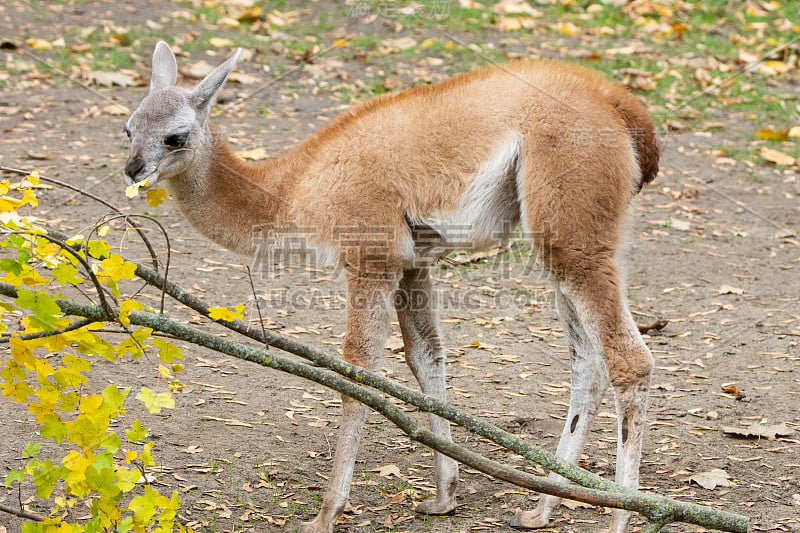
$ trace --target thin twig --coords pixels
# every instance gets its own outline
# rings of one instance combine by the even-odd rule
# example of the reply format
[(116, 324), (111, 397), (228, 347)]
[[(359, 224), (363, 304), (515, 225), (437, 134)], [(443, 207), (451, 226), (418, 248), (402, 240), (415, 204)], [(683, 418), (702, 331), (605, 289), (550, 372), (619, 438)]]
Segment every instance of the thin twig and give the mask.
[(7, 333), (0, 336), (0, 343), (9, 343), (11, 337), (15, 337), (24, 340), (38, 339), (58, 335), (79, 329), (94, 322), (92, 319), (84, 318), (73, 322), (65, 328), (54, 330), (35, 332), (25, 334)]
[(259, 299), (256, 293), (251, 270), (249, 265), (246, 265), (246, 269), (248, 276), (249, 282), (254, 300), (262, 332), (262, 335), (265, 339), (264, 343), (266, 348), (270, 348), (266, 340), (267, 337), (259, 302)]
[[(74, 191), (107, 207), (118, 214), (124, 214), (121, 210), (106, 200), (77, 186), (49, 177), (38, 175), (40, 180)], [(142, 230), (133, 223), (131, 225), (137, 232), (147, 248), (153, 262), (154, 268), (158, 271), (158, 259), (154, 249)], [(33, 172), (4, 166), (0, 166), (0, 171), (14, 173), (18, 175), (27, 176)]]
[[(167, 231), (161, 222), (152, 216), (140, 214), (127, 214), (123, 215), (116, 215), (106, 219), (107, 223), (119, 218), (123, 218), (130, 225), (130, 218), (141, 218), (157, 225), (161, 232), (164, 238), (166, 249), (166, 259), (164, 263), (164, 272), (162, 278), (166, 282), (168, 277), (171, 261), (171, 242)], [(161, 288), (160, 313), (164, 313), (165, 297), (166, 291), (163, 287)]]
[(32, 520), (38, 522), (44, 521), (45, 517), (39, 514), (24, 510), (25, 509), (17, 509), (0, 503), (0, 511), (28, 520)]
[(46, 233), (38, 233), (31, 231), (4, 231), (3, 234), (10, 234), (25, 235), (35, 237), (40, 237), (60, 247), (75, 258), (83, 267), (85, 272), (90, 279), (97, 292), (101, 305), (108, 315), (113, 316), (113, 311), (106, 298), (106, 293), (102, 285), (90, 265), (87, 259), (83, 257), (71, 246), (61, 239)]

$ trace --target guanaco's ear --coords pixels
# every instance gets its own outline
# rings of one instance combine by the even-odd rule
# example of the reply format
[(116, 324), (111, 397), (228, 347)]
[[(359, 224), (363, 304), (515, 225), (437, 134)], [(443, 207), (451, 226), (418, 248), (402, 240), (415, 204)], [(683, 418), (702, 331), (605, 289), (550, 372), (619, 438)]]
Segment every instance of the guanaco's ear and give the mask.
[(169, 88), (175, 85), (177, 80), (177, 64), (176, 59), (168, 44), (163, 41), (159, 41), (156, 46), (152, 60), (152, 74), (150, 86), (150, 93)]
[(214, 96), (233, 69), (242, 52), (241, 47), (235, 51), (233, 55), (223, 63), (217, 67), (202, 80), (190, 93), (190, 100), (195, 107), (199, 115), (204, 116), (208, 113)]

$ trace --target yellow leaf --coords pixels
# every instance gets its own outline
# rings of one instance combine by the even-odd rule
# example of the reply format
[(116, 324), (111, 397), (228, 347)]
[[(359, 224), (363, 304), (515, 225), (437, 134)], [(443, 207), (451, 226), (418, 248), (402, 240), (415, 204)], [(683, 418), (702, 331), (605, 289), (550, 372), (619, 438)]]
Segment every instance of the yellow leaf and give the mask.
[(126, 450), (125, 453), (125, 464), (129, 464), (137, 458), (138, 454), (136, 451), (130, 450)]
[(172, 395), (168, 392), (157, 393), (154, 391), (146, 387), (142, 387), (141, 391), (137, 394), (136, 399), (142, 402), (150, 413), (160, 413), (162, 408), (174, 408), (175, 403)]
[(52, 43), (44, 39), (38, 38), (30, 38), (26, 40), (26, 44), (30, 46), (35, 49), (42, 50), (52, 49), (53, 47)]
[(140, 302), (132, 300), (127, 300), (120, 303), (119, 320), (124, 326), (130, 326), (130, 320), (129, 316), (131, 311), (136, 310), (144, 310), (144, 305)]
[(788, 132), (787, 136), (790, 137), (795, 138), (800, 137), (800, 126), (793, 126)]
[(580, 31), (578, 26), (571, 22), (559, 22), (555, 25), (558, 32), (565, 35), (572, 36), (577, 35)]
[(125, 191), (125, 195), (129, 198), (133, 198), (138, 196), (140, 187), (146, 187), (150, 185), (149, 178), (141, 181), (134, 183), (126, 187)]
[(770, 128), (763, 128), (754, 134), (755, 137), (760, 138), (772, 140), (785, 140), (788, 136), (790, 130), (773, 130)]
[(225, 307), (215, 307), (209, 308), (209, 317), (215, 320), (231, 321), (235, 319), (240, 319), (243, 317), (244, 305), (239, 304), (232, 310)]
[(349, 45), (349, 41), (342, 39), (338, 39), (333, 42), (333, 46), (336, 47), (344, 47)]
[(164, 189), (152, 189), (147, 191), (146, 196), (146, 200), (149, 205), (154, 207), (159, 205), (163, 203), (168, 196), (168, 192)]
[(9, 341), (11, 348), (11, 354), (13, 358), (18, 364), (23, 365), (30, 370), (33, 370), (36, 366), (36, 358), (31, 350), (27, 345), (25, 341), (16, 337), (10, 337)]
[(159, 364), (158, 367), (159, 372), (162, 377), (167, 378), (172, 376), (172, 374), (169, 368), (168, 368), (163, 365)]
[(209, 39), (209, 43), (214, 47), (219, 48), (227, 48), (232, 47), (236, 44), (230, 39), (217, 37), (213, 37)]
[(100, 266), (105, 270), (100, 274), (110, 277), (112, 280), (117, 281), (123, 279), (134, 279), (136, 266), (134, 263), (126, 261), (118, 255), (111, 255), (110, 257), (101, 261)]
[(773, 60), (762, 62), (762, 64), (758, 67), (758, 72), (762, 74), (769, 75), (777, 75), (782, 74), (788, 72), (789, 68), (785, 62), (781, 61)]
[(792, 165), (796, 162), (795, 158), (783, 152), (765, 147), (761, 147), (758, 151), (763, 158), (777, 165)]

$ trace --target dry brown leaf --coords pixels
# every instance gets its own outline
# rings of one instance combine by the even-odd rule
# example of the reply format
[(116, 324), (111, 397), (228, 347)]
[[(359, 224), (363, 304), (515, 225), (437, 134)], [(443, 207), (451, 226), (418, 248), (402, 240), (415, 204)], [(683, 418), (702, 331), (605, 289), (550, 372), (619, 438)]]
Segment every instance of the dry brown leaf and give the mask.
[(261, 81), (261, 78), (254, 76), (241, 72), (231, 72), (227, 79), (232, 82), (239, 83), (245, 85), (253, 84)]
[(693, 482), (706, 489), (711, 490), (719, 486), (725, 487), (734, 485), (734, 483), (730, 481), (730, 475), (722, 469), (713, 469), (712, 470), (694, 475), (690, 477), (690, 482)]
[(734, 384), (730, 384), (722, 387), (722, 391), (723, 393), (738, 396), (742, 394), (741, 390), (735, 385)]
[(664, 319), (660, 319), (654, 321), (650, 323), (637, 323), (637, 327), (640, 333), (646, 333), (650, 331), (659, 331), (665, 328), (669, 324), (669, 320)]
[(796, 162), (795, 158), (783, 152), (766, 147), (761, 147), (758, 151), (763, 158), (777, 165), (792, 165)]
[(501, 0), (495, 4), (493, 8), (494, 12), (501, 15), (525, 15), (537, 17), (542, 15), (543, 13), (532, 7), (529, 3), (524, 0)]
[(725, 284), (719, 287), (718, 294), (721, 295), (732, 294), (737, 295), (744, 295), (744, 289)]
[(189, 79), (202, 79), (214, 69), (214, 66), (203, 60), (199, 61), (199, 62), (179, 68), (179, 71), (182, 76)]
[(236, 155), (243, 159), (256, 161), (268, 159), (268, 155), (265, 148), (258, 147), (260, 148), (249, 149), (251, 150), (236, 151)]
[(103, 112), (109, 115), (116, 116), (126, 116), (130, 114), (130, 112), (128, 108), (122, 105), (118, 104), (109, 104), (102, 108)]
[(412, 48), (417, 45), (417, 41), (413, 37), (407, 36), (394, 39), (385, 39), (380, 43), (391, 51), (400, 50), (404, 50)]
[(393, 476), (397, 478), (403, 478), (402, 474), (400, 470), (395, 464), (390, 464), (385, 466), (378, 468), (372, 470), (372, 472), (377, 472), (379, 476), (384, 477), (388, 477)]
[(216, 37), (210, 37), (209, 42), (213, 47), (218, 48), (230, 48), (235, 46), (235, 42), (230, 39), (226, 38)]
[(754, 421), (750, 426), (745, 428), (733, 427), (723, 427), (722, 429), (725, 434), (745, 438), (765, 438), (769, 440), (774, 440), (779, 437), (788, 437), (795, 432), (784, 423), (766, 426)]
[(86, 77), (89, 81), (99, 85), (107, 86), (111, 86), (115, 85), (125, 87), (135, 86), (136, 82), (133, 76), (122, 72), (98, 71), (93, 71), (88, 73)]

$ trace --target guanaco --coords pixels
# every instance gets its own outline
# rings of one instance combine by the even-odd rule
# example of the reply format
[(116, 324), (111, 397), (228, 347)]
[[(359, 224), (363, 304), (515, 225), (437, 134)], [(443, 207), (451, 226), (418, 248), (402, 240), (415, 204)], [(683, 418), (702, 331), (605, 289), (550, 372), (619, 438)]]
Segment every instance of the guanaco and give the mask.
[[(627, 487), (637, 487), (647, 399), (653, 361), (627, 306), (622, 272), (626, 222), (632, 197), (658, 174), (659, 149), (647, 110), (625, 89), (592, 70), (559, 61), (522, 59), (469, 72), (439, 83), (419, 86), (363, 102), (337, 117), (288, 152), (264, 162), (241, 161), (208, 120), (213, 100), (240, 56), (240, 49), (190, 90), (177, 87), (177, 62), (168, 44), (159, 41), (153, 54), (150, 91), (125, 124), (132, 148), (124, 169), (128, 183), (163, 181), (186, 219), (208, 238), (233, 251), (253, 255), (259, 250), (256, 228), (313, 228), (312, 242), (344, 267), (347, 292), (346, 332), (343, 347), (344, 361), (375, 370), (389, 332), (390, 312), (396, 311), (403, 337), (405, 357), (423, 392), (441, 400), (445, 399), (445, 350), (440, 332), (431, 269), (437, 258), (455, 248), (476, 249), (503, 239), (519, 223), (555, 284), (557, 306), (571, 355), (571, 402), (556, 454), (575, 463), (585, 443), (589, 427), (609, 384), (613, 387), (618, 423), (616, 481)], [(346, 503), (367, 407), (345, 396), (332, 473), (317, 517), (303, 525), (306, 533), (331, 532)], [(457, 463), (438, 452), (435, 456), (435, 496), (418, 504), (417, 513), (446, 515), (456, 508)], [(535, 510), (514, 515), (510, 525), (520, 528), (545, 527), (560, 499), (544, 495)], [(625, 532), (631, 513), (615, 510), (611, 530)], [(431, 415), (432, 431), (450, 439), (449, 422)]]

